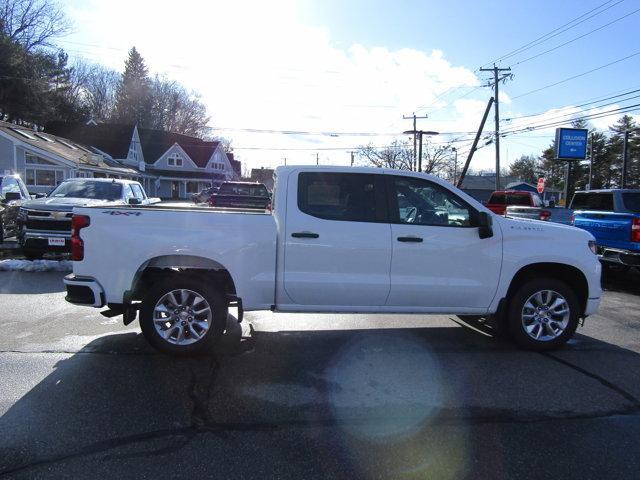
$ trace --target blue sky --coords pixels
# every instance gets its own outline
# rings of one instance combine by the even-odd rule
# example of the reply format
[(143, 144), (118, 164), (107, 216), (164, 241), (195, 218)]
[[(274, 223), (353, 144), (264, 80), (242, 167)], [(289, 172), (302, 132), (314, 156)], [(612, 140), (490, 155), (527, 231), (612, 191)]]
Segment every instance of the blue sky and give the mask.
[[(514, 79), (503, 86), (502, 119), (546, 111), (546, 115), (532, 120), (539, 124), (564, 113), (585, 113), (578, 107), (558, 113), (555, 109), (613, 93), (640, 88), (640, 55), (575, 80), (518, 98), (525, 93), (640, 51), (640, 11), (566, 46), (519, 65), (515, 63), (593, 30), (640, 8), (638, 0), (540, 1), (460, 1), (456, 2), (357, 0), (314, 0), (258, 2), (238, 1), (197, 2), (192, 0), (147, 3), (122, 1), (76, 0), (66, 3), (75, 32), (60, 41), (73, 54), (120, 70), (128, 47), (136, 44), (153, 72), (163, 74), (201, 92), (212, 117), (211, 126), (229, 128), (218, 132), (232, 140), (238, 156), (251, 166), (274, 166), (287, 157), (290, 163), (314, 163), (317, 148), (324, 163), (348, 163), (348, 149), (368, 142), (385, 146), (395, 137), (391, 135), (370, 136), (289, 135), (246, 132), (240, 129), (302, 130), (316, 132), (370, 132), (391, 134), (411, 127), (401, 116), (417, 110), (430, 116), (419, 124), (422, 128), (448, 132), (475, 130), (491, 90), (475, 87), (488, 77), (475, 69), (594, 9), (597, 14), (562, 34), (501, 62), (500, 66), (513, 66)], [(553, 128), (505, 137), (502, 144), (506, 164), (522, 154), (537, 153), (553, 138)], [(489, 170), (493, 162), (492, 146), (479, 150), (472, 168)], [(593, 121), (600, 129), (616, 120), (613, 116)], [(470, 136), (443, 135), (438, 142), (455, 138), (469, 142)], [(639, 99), (620, 102), (619, 106), (640, 103)]]

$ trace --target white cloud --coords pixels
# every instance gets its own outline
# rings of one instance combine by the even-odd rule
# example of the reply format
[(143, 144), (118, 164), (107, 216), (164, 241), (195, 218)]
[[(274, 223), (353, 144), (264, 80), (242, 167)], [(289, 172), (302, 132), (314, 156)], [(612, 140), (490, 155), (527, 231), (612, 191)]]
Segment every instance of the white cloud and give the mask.
[[(355, 44), (342, 49), (333, 44), (327, 30), (299, 22), (295, 2), (212, 2), (205, 5), (193, 0), (183, 0), (177, 10), (174, 3), (156, 1), (153, 8), (143, 2), (115, 0), (107, 3), (97, 1), (73, 6), (71, 10), (77, 33), (68, 40), (80, 43), (100, 45), (109, 49), (68, 44), (63, 46), (86, 52), (92, 58), (120, 70), (128, 48), (134, 44), (142, 54), (153, 72), (164, 73), (201, 93), (210, 111), (213, 126), (220, 127), (315, 131), (400, 132), (411, 127), (410, 121), (402, 120), (402, 115), (412, 113), (417, 106), (434, 104), (431, 109), (450, 105), (452, 94), (436, 102), (436, 97), (453, 88), (480, 85), (472, 70), (451, 64), (441, 50), (426, 52), (408, 48), (396, 50)], [(296, 137), (273, 134), (245, 133), (230, 130), (219, 132), (232, 140), (235, 147), (258, 146), (279, 148), (351, 147), (364, 143), (387, 144), (392, 137)], [(420, 121), (419, 127), (444, 131), (476, 130), (486, 102), (466, 98), (455, 102), (443, 115)], [(315, 152), (288, 152), (236, 150), (239, 157), (255, 166), (276, 165), (286, 155), (290, 161), (309, 163), (315, 160)], [(321, 161), (347, 163), (349, 153), (321, 151)]]

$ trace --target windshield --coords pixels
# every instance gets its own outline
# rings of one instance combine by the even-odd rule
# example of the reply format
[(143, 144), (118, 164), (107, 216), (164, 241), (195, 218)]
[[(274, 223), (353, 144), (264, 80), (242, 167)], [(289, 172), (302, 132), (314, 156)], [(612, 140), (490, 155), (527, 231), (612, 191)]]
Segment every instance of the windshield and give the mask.
[(625, 208), (630, 211), (636, 213), (640, 213), (640, 192), (635, 193), (623, 193), (622, 196)]
[(257, 185), (249, 184), (223, 184), (220, 188), (219, 193), (222, 194), (238, 195), (247, 196), (255, 196), (266, 197), (270, 195), (264, 185), (256, 184)]
[(57, 198), (82, 198), (108, 200), (116, 200), (121, 198), (122, 194), (122, 185), (117, 183), (109, 182), (83, 181), (75, 181), (71, 182), (64, 182), (51, 193), (48, 197)]

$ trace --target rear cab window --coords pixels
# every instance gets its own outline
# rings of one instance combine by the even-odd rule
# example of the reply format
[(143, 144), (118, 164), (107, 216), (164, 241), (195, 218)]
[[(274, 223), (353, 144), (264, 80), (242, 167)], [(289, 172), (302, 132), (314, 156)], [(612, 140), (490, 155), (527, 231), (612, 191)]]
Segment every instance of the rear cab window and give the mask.
[(622, 197), (625, 209), (629, 210), (631, 212), (636, 213), (640, 213), (640, 192), (627, 192), (622, 194)]
[(576, 193), (571, 204), (571, 209), (576, 210), (609, 211), (614, 211), (613, 192), (593, 192), (591, 193)]

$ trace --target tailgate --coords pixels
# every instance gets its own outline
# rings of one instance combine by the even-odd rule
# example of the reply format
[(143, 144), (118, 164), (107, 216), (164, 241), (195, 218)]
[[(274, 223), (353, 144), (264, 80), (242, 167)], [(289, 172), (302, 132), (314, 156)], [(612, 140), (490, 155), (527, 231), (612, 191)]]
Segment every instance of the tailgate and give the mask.
[(628, 249), (630, 245), (632, 220), (635, 215), (624, 213), (603, 212), (595, 211), (576, 211), (575, 214), (574, 226), (589, 231), (595, 238), (598, 245), (615, 248)]

